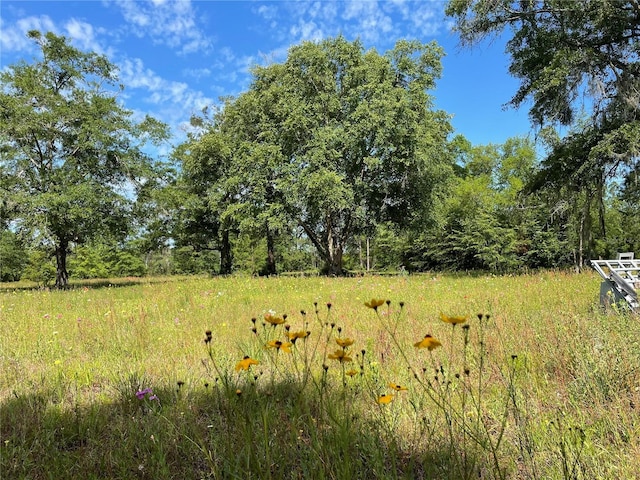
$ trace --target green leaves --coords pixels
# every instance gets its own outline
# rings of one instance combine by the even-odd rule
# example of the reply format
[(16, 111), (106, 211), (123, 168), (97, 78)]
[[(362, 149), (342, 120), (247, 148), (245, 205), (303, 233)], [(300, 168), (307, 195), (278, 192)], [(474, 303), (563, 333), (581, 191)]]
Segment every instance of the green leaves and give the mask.
[[(209, 172), (208, 196), (226, 192), (221, 218), (229, 218), (231, 212), (244, 232), (252, 223), (255, 232), (259, 224), (283, 227), (288, 224), (300, 226), (318, 250), (330, 273), (342, 273), (342, 254), (350, 239), (379, 221), (405, 222), (426, 205), (438, 182), (423, 179), (436, 170), (446, 172), (450, 162), (446, 142), (451, 129), (447, 116), (429, 110), (431, 101), (426, 89), (433, 87), (440, 72), (441, 49), (434, 44), (423, 45), (418, 42), (400, 41), (394, 50), (381, 55), (372, 50), (365, 52), (361, 44), (340, 37), (316, 43), (308, 42), (292, 47), (285, 63), (255, 68), (251, 89), (225, 105), (224, 112), (214, 120), (208, 133), (193, 140), (192, 151), (205, 153), (193, 168), (185, 173)], [(225, 150), (209, 142), (209, 135), (220, 136), (232, 150), (223, 172), (217, 159), (208, 165), (206, 159), (216, 159)], [(187, 168), (192, 160), (184, 159)]]
[(29, 232), (57, 251), (58, 265), (57, 285), (63, 287), (66, 281), (65, 260), (69, 243), (80, 244), (106, 231), (115, 238), (124, 236), (131, 218), (133, 198), (137, 189), (153, 183), (153, 177), (159, 173), (154, 161), (141, 150), (147, 142), (160, 142), (168, 137), (166, 126), (150, 117), (138, 124), (131, 120), (131, 113), (120, 106), (115, 97), (117, 91), (115, 67), (103, 56), (76, 50), (64, 37), (32, 31), (28, 34), (41, 47), (41, 58), (30, 65), (24, 62), (10, 66), (1, 73), (0, 108), (0, 136), (3, 150), (2, 171), (10, 179), (7, 194), (16, 206), (12, 214), (25, 234)]

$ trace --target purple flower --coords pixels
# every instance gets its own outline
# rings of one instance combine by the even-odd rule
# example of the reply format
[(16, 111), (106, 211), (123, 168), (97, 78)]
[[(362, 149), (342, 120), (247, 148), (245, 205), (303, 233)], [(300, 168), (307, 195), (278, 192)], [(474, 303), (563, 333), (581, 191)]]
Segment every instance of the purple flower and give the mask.
[(158, 397), (154, 394), (155, 395), (151, 395), (148, 399), (152, 401), (154, 400), (159, 401)]
[(147, 394), (153, 394), (152, 390), (149, 388), (145, 388), (144, 390), (140, 390), (136, 392), (136, 396), (139, 400), (143, 400)]

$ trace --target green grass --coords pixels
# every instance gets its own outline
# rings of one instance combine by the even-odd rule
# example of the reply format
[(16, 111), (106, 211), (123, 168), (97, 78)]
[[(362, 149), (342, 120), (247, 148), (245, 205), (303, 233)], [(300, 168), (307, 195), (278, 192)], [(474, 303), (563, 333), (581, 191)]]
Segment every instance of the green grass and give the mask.
[[(599, 278), (593, 274), (544, 273), (509, 277), (425, 276), (347, 278), (192, 278), (116, 281), (77, 285), (69, 291), (32, 290), (16, 284), (0, 286), (0, 479), (179, 478), (429, 478), (440, 479), (487, 478), (589, 479), (640, 478), (640, 330), (637, 316), (601, 312), (598, 305)], [(284, 326), (262, 326), (265, 313), (286, 314), (291, 331), (310, 330), (311, 336), (294, 344), (291, 354), (263, 348), (269, 340), (285, 340)], [(337, 350), (336, 335), (356, 341), (346, 351), (353, 361), (341, 364), (327, 356)], [(468, 331), (441, 322), (439, 313), (470, 316)], [(412, 346), (429, 333), (443, 344), (431, 352)], [(246, 372), (233, 369), (246, 354), (261, 362)], [(363, 305), (373, 297), (392, 300), (375, 312)], [(159, 400), (138, 399), (135, 392), (150, 387)], [(394, 392), (393, 402), (382, 406), (375, 399)], [(407, 391), (392, 392), (389, 383), (406, 386)], [(204, 344), (205, 330), (211, 330), (212, 342)], [(344, 375), (350, 368), (359, 373), (352, 377)], [(476, 313), (490, 314), (480, 321)]]

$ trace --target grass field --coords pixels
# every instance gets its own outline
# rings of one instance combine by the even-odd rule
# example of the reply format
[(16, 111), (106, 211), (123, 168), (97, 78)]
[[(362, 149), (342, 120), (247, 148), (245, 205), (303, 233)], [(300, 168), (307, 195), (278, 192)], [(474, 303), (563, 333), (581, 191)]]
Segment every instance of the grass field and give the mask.
[[(344, 278), (176, 278), (79, 285), (69, 291), (42, 291), (0, 284), (0, 479), (121, 479), (278, 478), (589, 479), (640, 479), (640, 327), (638, 316), (601, 311), (598, 304), (599, 277), (592, 273), (549, 272), (512, 277), (418, 276)], [(456, 327), (441, 320), (440, 315), (469, 317)], [(442, 345), (432, 349), (415, 347), (436, 344), (422, 341), (428, 333)], [(391, 300), (374, 309), (363, 305), (373, 299)], [(238, 363), (246, 356), (259, 363)], [(295, 332), (311, 332), (292, 341)]]

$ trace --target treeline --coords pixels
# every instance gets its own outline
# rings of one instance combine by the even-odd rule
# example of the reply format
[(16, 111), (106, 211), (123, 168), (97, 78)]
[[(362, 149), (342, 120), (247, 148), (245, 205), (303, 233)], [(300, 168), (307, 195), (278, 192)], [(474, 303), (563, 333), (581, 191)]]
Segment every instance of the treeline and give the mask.
[[(333, 275), (367, 271), (480, 270), (503, 273), (537, 268), (582, 267), (592, 258), (613, 257), (618, 251), (640, 251), (640, 82), (638, 8), (634, 2), (544, 0), (497, 6), (488, 0), (454, 0), (448, 8), (465, 45), (510, 27), (515, 34), (508, 44), (512, 74), (522, 82), (511, 103), (517, 108), (527, 99), (537, 138), (511, 138), (501, 145), (472, 145), (452, 129), (449, 113), (436, 109), (431, 94), (441, 73), (442, 49), (435, 43), (401, 40), (384, 54), (342, 37), (292, 46), (285, 62), (253, 67), (248, 90), (194, 116), (186, 140), (174, 148), (168, 160), (148, 154), (169, 138), (168, 127), (149, 117), (138, 123), (116, 99), (123, 87), (117, 82), (117, 69), (103, 56), (76, 50), (64, 37), (32, 31), (28, 34), (42, 49), (42, 58), (9, 66), (0, 73), (0, 192), (0, 280), (25, 278), (64, 287), (70, 275), (80, 278), (188, 273), (273, 275), (288, 272), (309, 272)], [(558, 126), (569, 132), (560, 137)]]
[[(619, 251), (640, 251), (640, 214), (640, 189), (634, 175), (625, 183), (610, 182), (601, 208), (600, 201), (590, 201), (580, 194), (550, 189), (528, 194), (526, 188), (541, 171), (533, 143), (523, 138), (510, 139), (503, 145), (473, 146), (459, 136), (455, 140), (457, 155), (456, 168), (445, 189), (438, 205), (437, 220), (423, 228), (400, 228), (390, 223), (377, 224), (370, 235), (356, 235), (345, 249), (344, 270), (356, 274), (371, 272), (417, 272), (429, 270), (511, 272), (540, 268), (566, 268), (578, 265), (581, 230), (585, 205), (589, 203), (588, 240), (582, 253), (583, 258), (612, 258)], [(192, 244), (186, 239), (169, 247), (162, 242), (158, 248), (149, 248), (149, 242), (138, 237), (120, 243), (96, 241), (74, 247), (68, 262), (69, 276), (80, 279), (131, 276), (186, 274), (221, 274), (221, 257), (212, 240), (209, 250)], [(55, 281), (56, 265), (51, 252), (43, 248), (29, 249), (13, 231), (5, 230), (0, 236), (0, 272), (2, 281), (32, 280), (45, 285)], [(291, 272), (313, 274), (321, 272), (323, 262), (302, 229), (278, 231), (273, 249), (278, 273)], [(232, 271), (254, 275), (267, 274), (267, 245), (265, 237), (237, 231), (230, 236)]]

